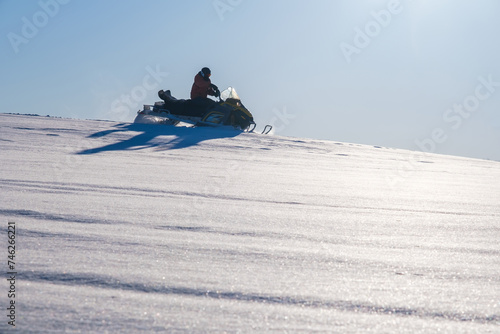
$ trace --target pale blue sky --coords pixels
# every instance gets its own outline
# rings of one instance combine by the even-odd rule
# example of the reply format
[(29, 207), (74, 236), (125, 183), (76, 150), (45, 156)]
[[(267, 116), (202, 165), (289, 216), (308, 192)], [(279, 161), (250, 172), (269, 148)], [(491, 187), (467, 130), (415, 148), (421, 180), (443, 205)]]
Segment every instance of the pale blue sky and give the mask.
[(107, 119), (132, 122), (136, 112), (142, 105), (157, 101), (157, 89), (170, 89), (175, 97), (187, 98), (195, 74), (204, 66), (212, 68), (212, 81), (221, 88), (232, 86), (236, 88), (244, 104), (252, 111), (259, 126), (272, 122), (280, 135), (324, 139), (500, 160), (500, 1), (494, 0), (320, 0), (304, 1), (282, 0), (205, 0), (181, 1), (139, 0), (135, 1), (59, 0), (0, 0), (0, 76), (0, 112), (32, 113), (86, 119)]

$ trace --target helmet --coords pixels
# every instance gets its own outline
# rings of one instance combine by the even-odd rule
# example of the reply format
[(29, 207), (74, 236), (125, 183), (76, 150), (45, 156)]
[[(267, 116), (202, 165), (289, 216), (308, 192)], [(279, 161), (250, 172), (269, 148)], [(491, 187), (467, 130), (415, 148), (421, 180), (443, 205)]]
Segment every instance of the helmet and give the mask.
[(210, 77), (211, 73), (211, 70), (207, 67), (203, 67), (205, 68), (202, 68), (201, 72), (200, 72), (203, 77), (206, 78)]

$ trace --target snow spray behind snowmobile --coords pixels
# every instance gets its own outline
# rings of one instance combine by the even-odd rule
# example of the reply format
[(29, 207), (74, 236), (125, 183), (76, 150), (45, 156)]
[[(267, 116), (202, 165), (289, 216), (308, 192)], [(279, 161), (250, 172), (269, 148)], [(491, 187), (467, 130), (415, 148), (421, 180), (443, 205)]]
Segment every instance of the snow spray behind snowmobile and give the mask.
[[(231, 126), (242, 131), (253, 132), (256, 126), (251, 113), (242, 103), (234, 88), (230, 87), (219, 94), (219, 101), (214, 101), (207, 106), (201, 106), (202, 110), (195, 110), (200, 108), (193, 100), (181, 100), (171, 96), (170, 91), (162, 92), (162, 98), (165, 101), (157, 102), (153, 105), (144, 105), (144, 109), (138, 113), (134, 123), (159, 123), (172, 125), (176, 125), (180, 123), (186, 123), (195, 126), (210, 126), (214, 127), (225, 126)], [(271, 131), (272, 126), (266, 125), (262, 133), (267, 134)]]

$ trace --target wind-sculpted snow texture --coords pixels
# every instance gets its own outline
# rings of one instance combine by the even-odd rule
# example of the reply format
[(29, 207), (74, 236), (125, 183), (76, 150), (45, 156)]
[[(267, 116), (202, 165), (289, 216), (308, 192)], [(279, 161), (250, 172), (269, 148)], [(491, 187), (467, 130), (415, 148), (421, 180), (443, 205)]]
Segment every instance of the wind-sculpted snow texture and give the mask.
[[(2, 226), (3, 272), (7, 273), (7, 222), (16, 222), (16, 260), (18, 276), (16, 283), (16, 330), (20, 333), (80, 332), (85, 333), (169, 333), (304, 332), (347, 333), (384, 332), (496, 333), (500, 332), (500, 163), (496, 162), (421, 153), (363, 145), (242, 133), (224, 129), (192, 128), (0, 114), (1, 201), (0, 218)], [(1, 318), (0, 332), (13, 331), (6, 316), (8, 283), (4, 279), (0, 285)]]

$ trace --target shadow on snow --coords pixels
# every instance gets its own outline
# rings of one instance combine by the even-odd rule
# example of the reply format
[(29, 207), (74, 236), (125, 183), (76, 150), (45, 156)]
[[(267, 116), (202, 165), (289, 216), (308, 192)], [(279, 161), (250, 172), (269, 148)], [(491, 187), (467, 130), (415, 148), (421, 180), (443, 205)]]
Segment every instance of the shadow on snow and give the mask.
[(260, 303), (270, 305), (275, 305), (330, 309), (343, 312), (350, 312), (370, 314), (380, 314), (393, 316), (427, 318), (463, 322), (475, 322), (489, 324), (498, 322), (500, 318), (497, 314), (490, 315), (444, 312), (408, 307), (396, 307), (388, 305), (378, 305), (367, 302), (357, 302), (346, 300), (323, 300), (304, 297), (281, 295), (271, 295), (233, 291), (224, 291), (176, 286), (168, 286), (161, 284), (155, 284), (151, 285), (133, 281), (127, 282), (108, 276), (103, 276), (79, 273), (72, 273), (48, 272), (31, 270), (23, 272), (21, 276), (24, 281), (39, 282), (48, 282), (52, 284), (61, 284), (75, 286), (84, 286), (96, 288), (120, 290), (155, 294), (172, 295), (244, 302)]
[[(117, 142), (100, 147), (87, 149), (77, 152), (77, 154), (86, 155), (109, 151), (132, 150), (137, 150), (149, 148), (156, 148), (159, 150), (168, 150), (185, 148), (196, 145), (203, 141), (224, 138), (233, 138), (242, 132), (231, 128), (208, 128), (199, 127), (195, 128), (189, 127), (182, 127), (148, 124), (138, 124), (133, 123), (129, 124), (117, 124), (114, 129), (97, 132), (86, 138), (98, 138), (113, 135), (118, 138), (122, 135), (123, 139), (119, 139)], [(130, 132), (138, 133), (135, 136), (129, 137)], [(174, 140), (167, 137), (161, 138), (163, 136), (175, 136)]]

